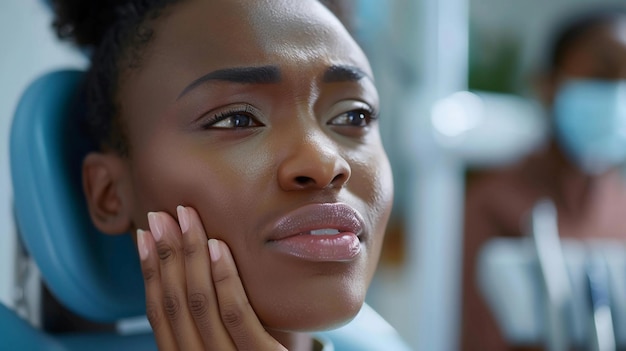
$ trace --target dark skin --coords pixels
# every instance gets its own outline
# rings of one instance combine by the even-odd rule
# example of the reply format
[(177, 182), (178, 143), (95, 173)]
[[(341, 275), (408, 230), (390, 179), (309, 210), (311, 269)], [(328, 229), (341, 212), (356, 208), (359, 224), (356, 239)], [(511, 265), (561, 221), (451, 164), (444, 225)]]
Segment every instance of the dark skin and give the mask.
[[(556, 142), (552, 141), (547, 148), (530, 157), (523, 163), (512, 168), (484, 175), (469, 186), (466, 203), (463, 316), (463, 349), (492, 351), (517, 349), (507, 345), (486, 305), (474, 284), (476, 255), (484, 243), (491, 238), (501, 236), (516, 237), (524, 235), (524, 218), (539, 198), (550, 197), (555, 203), (559, 214), (558, 223), (561, 236), (580, 239), (599, 238), (626, 239), (626, 217), (622, 214), (626, 204), (626, 185), (617, 167), (601, 175), (591, 176), (584, 173), (571, 163)], [(564, 58), (556, 71), (548, 73), (539, 80), (538, 87), (540, 97), (549, 109), (560, 85), (567, 78), (617, 80), (626, 78), (626, 17), (616, 23), (598, 25), (587, 30), (565, 53)], [(520, 350), (541, 350), (537, 346)]]
[[(331, 13), (316, 1), (222, 1), (190, 0), (171, 6), (155, 24), (155, 36), (144, 53), (139, 69), (125, 72), (117, 96), (131, 149), (127, 159), (112, 152), (91, 153), (84, 162), (84, 183), (92, 218), (99, 229), (112, 235), (138, 229), (137, 241), (145, 278), (148, 315), (160, 350), (310, 350), (312, 342), (307, 332), (339, 326), (353, 318), (359, 310), (376, 267), (393, 198), (390, 167), (380, 139), (376, 117), (379, 102), (368, 60), (354, 41)], [(314, 229), (334, 228), (315, 213), (335, 214), (324, 206), (338, 204), (360, 221), (357, 255), (348, 259), (323, 259), (319, 263), (279, 251), (272, 241), (277, 222), (299, 211), (312, 219)]]

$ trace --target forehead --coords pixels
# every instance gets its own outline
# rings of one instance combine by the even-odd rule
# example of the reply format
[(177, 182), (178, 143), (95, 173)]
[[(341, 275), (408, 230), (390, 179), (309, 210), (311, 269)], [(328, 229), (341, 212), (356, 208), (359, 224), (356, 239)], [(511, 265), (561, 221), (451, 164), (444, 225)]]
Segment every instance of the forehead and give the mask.
[(598, 78), (610, 78), (615, 75), (623, 75), (626, 68), (626, 18), (618, 20), (596, 25), (588, 29), (575, 41), (565, 53), (562, 64), (563, 69), (573, 74), (584, 76), (598, 76)]
[(621, 18), (616, 18), (609, 22), (599, 23), (590, 27), (582, 33), (578, 40), (574, 42), (574, 46), (582, 46), (588, 48), (592, 46), (600, 47), (603, 46), (607, 47), (616, 46), (626, 46), (626, 17)]
[(231, 0), (187, 0), (175, 5), (154, 26), (155, 36), (146, 56), (146, 66), (158, 68), (162, 74), (172, 71), (189, 78), (212, 70), (237, 66), (257, 66), (270, 65), (304, 67), (314, 65), (349, 64), (359, 67), (371, 76), (371, 71), (365, 55), (336, 18), (316, 0), (261, 0), (253, 1)]

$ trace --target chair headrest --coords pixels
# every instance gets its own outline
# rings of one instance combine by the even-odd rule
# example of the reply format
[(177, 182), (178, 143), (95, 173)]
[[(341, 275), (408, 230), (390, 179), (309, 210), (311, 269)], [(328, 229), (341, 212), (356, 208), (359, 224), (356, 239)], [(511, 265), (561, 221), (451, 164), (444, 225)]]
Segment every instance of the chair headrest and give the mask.
[(110, 236), (102, 234), (92, 225), (82, 190), (81, 167), (84, 156), (91, 149), (89, 139), (82, 130), (79, 116), (75, 111), (78, 92), (85, 73), (77, 71), (66, 70), (49, 73), (34, 81), (27, 89), (20, 100), (13, 121), (10, 139), (10, 157), (16, 219), (22, 240), (41, 271), (43, 279), (54, 296), (68, 308), (79, 315), (95, 321), (108, 322), (145, 313), (145, 303), (143, 283), (135, 247), (129, 235)]

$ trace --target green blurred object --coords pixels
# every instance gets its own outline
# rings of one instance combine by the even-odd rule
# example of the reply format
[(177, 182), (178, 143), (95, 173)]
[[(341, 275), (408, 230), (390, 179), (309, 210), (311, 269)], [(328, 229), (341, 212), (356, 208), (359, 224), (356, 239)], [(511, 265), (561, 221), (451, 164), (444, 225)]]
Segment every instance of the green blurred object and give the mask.
[(511, 33), (501, 33), (497, 35), (480, 30), (476, 25), (472, 25), (470, 32), (470, 46), (468, 86), (471, 91), (477, 90), (504, 93), (518, 93), (518, 88), (516, 85), (516, 75), (520, 64), (521, 50), (521, 39)]

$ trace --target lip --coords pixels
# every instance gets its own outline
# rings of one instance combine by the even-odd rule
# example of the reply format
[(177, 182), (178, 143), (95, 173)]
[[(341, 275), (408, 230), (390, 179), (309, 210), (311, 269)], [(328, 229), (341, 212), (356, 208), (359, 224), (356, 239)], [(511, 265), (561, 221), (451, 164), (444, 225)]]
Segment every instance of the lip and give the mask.
[[(364, 222), (359, 212), (346, 204), (338, 203), (324, 203), (320, 204), (312, 204), (301, 207), (279, 218), (273, 225), (267, 242), (274, 249), (281, 253), (305, 260), (319, 262), (341, 262), (353, 260), (360, 254), (364, 229)], [(336, 229), (339, 233), (330, 235), (311, 235), (310, 231), (320, 229)]]

